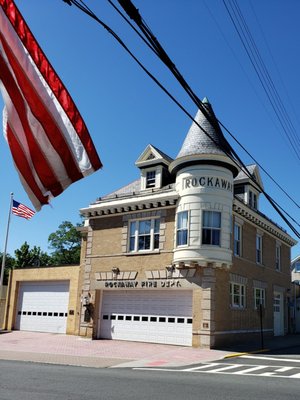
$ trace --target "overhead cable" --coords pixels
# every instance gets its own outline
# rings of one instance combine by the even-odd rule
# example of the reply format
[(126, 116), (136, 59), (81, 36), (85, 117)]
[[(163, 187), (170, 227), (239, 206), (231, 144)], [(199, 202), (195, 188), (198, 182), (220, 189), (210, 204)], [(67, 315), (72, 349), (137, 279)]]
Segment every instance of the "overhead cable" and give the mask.
[[(213, 125), (213, 121), (209, 115), (206, 115), (203, 111), (204, 106), (201, 101), (192, 90), (178, 70), (173, 62), (169, 58), (165, 51), (160, 44), (155, 36), (145, 22), (133, 4), (130, 0), (118, 0), (118, 1), (128, 15), (139, 27), (149, 41), (152, 47), (156, 49), (159, 57), (171, 71), (187, 92), (198, 107)], [(292, 230), (294, 229), (288, 222), (282, 212), (288, 216), (293, 222), (300, 226), (281, 206), (272, 199), (256, 181), (254, 181), (264, 195), (279, 214), (288, 224)], [(246, 166), (235, 151), (231, 148), (234, 155), (238, 161), (243, 167), (244, 171), (252, 181), (253, 179), (252, 175), (249, 172)], [(253, 160), (253, 158), (248, 151), (242, 146), (225, 126), (217, 120), (226, 130), (242, 147)], [(279, 186), (298, 207), (300, 208), (298, 204)], [(263, 169), (272, 180), (276, 183), (274, 179)], [(110, 4), (112, 4), (112, 0), (108, 0)], [(254, 161), (259, 165), (256, 160)], [(200, 127), (203, 131), (202, 127)]]
[(223, 0), (223, 3), (237, 33), (259, 80), (267, 97), (292, 149), (299, 161), (300, 159), (300, 141), (295, 128), (281, 99), (274, 83), (262, 58), (257, 46), (248, 26), (239, 6), (235, 0)]
[[(98, 18), (82, 0), (63, 0), (70, 5), (74, 5), (92, 18), (111, 34), (130, 55), (146, 73), (175, 103), (213, 142), (219, 146), (215, 141), (198, 123), (193, 117), (157, 79), (148, 69), (144, 67), (142, 63), (138, 60), (121, 39), (110, 27)], [(173, 73), (194, 101), (197, 106), (213, 126), (220, 121), (212, 119), (206, 110), (200, 99), (196, 96), (165, 52), (162, 47), (146, 25), (140, 21), (143, 21), (139, 16), (138, 10), (136, 8), (137, 14), (134, 12), (130, 15), (135, 15), (136, 20), (143, 24), (143, 28), (147, 34), (149, 33), (150, 42), (153, 41), (154, 47), (158, 53), (157, 53), (163, 61)], [(286, 215), (299, 226), (300, 226), (291, 216), (270, 197), (258, 183), (258, 182), (254, 180), (255, 185), (257, 186), (266, 197), (270, 203), (298, 238), (300, 238), (300, 234), (287, 218)], [(235, 151), (231, 147), (231, 150), (235, 157), (226, 150), (228, 149), (222, 149), (240, 169), (242, 165), (244, 171), (252, 181), (253, 177), (248, 170)], [(134, 7), (131, 1), (123, 0), (119, 0), (120, 3), (129, 3)]]

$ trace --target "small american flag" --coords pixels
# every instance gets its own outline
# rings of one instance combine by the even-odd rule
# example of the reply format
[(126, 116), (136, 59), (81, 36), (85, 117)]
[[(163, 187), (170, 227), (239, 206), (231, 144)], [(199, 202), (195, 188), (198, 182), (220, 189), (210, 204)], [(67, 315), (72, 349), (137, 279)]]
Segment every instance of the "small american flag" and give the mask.
[(35, 211), (34, 211), (28, 207), (14, 200), (13, 199), (12, 209), (12, 213), (17, 216), (25, 218), (28, 220), (35, 214)]

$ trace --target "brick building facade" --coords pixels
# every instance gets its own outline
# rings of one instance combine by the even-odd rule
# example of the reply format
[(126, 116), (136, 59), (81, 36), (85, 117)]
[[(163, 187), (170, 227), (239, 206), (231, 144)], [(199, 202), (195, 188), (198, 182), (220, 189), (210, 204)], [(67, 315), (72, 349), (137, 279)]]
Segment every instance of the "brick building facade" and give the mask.
[(247, 340), (259, 334), (261, 327), (260, 309), (262, 316), (264, 334), (284, 335), (288, 328), (288, 313), (287, 298), (291, 284), (290, 271), (290, 249), (296, 243), (285, 231), (259, 211), (259, 201), (262, 185), (258, 167), (254, 165), (248, 166), (246, 171), (233, 161), (230, 147), (223, 135), (209, 103), (204, 101), (205, 112), (198, 112), (178, 155), (174, 160), (150, 144), (135, 162), (141, 173), (136, 181), (96, 201), (80, 211), (85, 218), (85, 225), (82, 229), (83, 239), (79, 290), (82, 294), (81, 320), (79, 334), (88, 337), (176, 344), (209, 347), (216, 347), (232, 342)]

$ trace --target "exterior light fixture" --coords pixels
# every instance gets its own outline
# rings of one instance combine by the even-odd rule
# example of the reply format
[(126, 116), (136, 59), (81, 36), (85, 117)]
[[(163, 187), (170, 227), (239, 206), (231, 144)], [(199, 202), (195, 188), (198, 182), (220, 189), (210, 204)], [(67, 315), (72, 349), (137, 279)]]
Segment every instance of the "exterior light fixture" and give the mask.
[(120, 269), (117, 267), (113, 267), (112, 270), (113, 274), (118, 275), (120, 274)]

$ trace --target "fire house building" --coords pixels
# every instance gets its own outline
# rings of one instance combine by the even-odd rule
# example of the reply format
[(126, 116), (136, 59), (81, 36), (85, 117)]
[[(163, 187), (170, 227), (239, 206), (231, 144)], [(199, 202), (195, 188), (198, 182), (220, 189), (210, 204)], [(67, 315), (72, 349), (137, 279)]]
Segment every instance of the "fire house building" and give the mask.
[[(262, 184), (258, 167), (254, 165), (247, 166), (247, 171), (232, 161), (231, 149), (219, 126), (210, 103), (206, 99), (202, 102), (207, 113), (198, 112), (177, 156), (174, 160), (155, 147), (149, 144), (137, 160), (136, 165), (140, 172), (137, 180), (80, 210), (85, 219), (85, 225), (82, 231), (83, 240), (79, 291), (82, 295), (79, 329), (80, 335), (101, 339), (112, 339), (207, 347), (217, 347), (225, 344), (254, 338), (263, 329), (265, 335), (284, 335), (288, 328), (288, 294), (291, 283), (290, 274), (290, 249), (296, 243), (290, 235), (258, 210)], [(262, 312), (263, 328), (259, 312)]]

